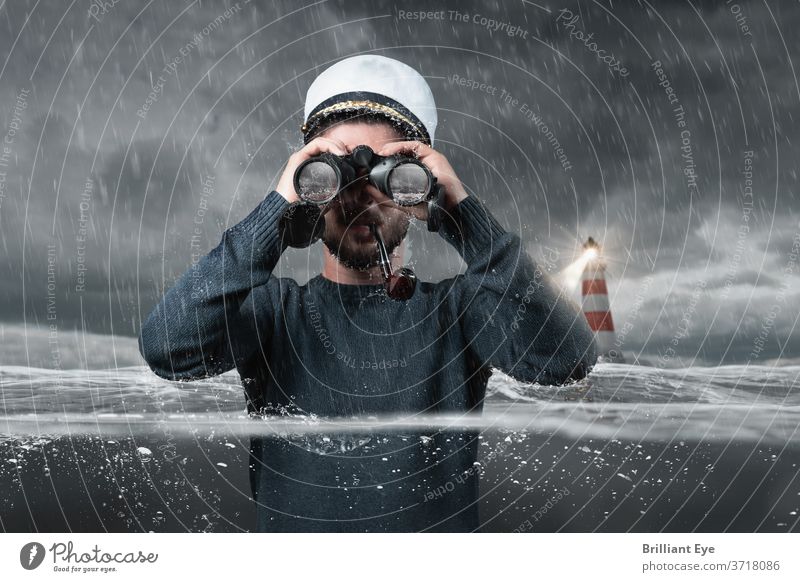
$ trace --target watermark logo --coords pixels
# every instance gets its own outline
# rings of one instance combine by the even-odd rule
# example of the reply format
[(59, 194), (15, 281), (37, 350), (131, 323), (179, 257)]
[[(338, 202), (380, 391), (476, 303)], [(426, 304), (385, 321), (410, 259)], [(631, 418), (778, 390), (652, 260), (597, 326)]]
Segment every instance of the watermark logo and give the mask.
[(588, 51), (596, 55), (599, 60), (607, 65), (611, 71), (617, 72), (622, 77), (627, 77), (629, 72), (615, 55), (599, 47), (598, 43), (594, 40), (594, 33), (587, 33), (576, 26), (580, 24), (581, 16), (573, 14), (571, 10), (565, 8), (560, 10), (555, 22), (557, 26), (561, 23), (569, 33), (570, 38), (578, 41), (584, 45)]
[(30, 542), (23, 546), (20, 552), (20, 562), (22, 567), (27, 570), (33, 570), (40, 566), (45, 558), (46, 552), (44, 546), (37, 542)]
[(559, 490), (543, 505), (533, 514), (533, 522), (529, 519), (527, 519), (514, 529), (512, 533), (520, 533), (533, 530), (534, 526), (533, 524), (541, 520), (547, 512), (555, 507), (562, 499), (571, 494), (571, 492), (566, 486)]
[(106, 14), (109, 13), (120, 0), (92, 0), (88, 12), (89, 16), (99, 23)]

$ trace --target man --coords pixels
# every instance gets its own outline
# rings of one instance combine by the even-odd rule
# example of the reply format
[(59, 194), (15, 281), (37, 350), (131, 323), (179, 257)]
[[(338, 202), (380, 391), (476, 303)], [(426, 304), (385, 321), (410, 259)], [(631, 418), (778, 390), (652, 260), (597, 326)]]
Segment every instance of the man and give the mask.
[[(433, 96), (423, 77), (402, 62), (378, 56), (361, 56), (343, 60), (320, 74), (308, 91), (303, 129), (306, 145), (291, 157), (276, 188), (247, 217), (224, 233), (221, 243), (179, 279), (143, 324), (139, 348), (156, 375), (173, 380), (189, 380), (219, 374), (235, 367), (240, 373), (250, 412), (351, 418), (392, 414), (408, 420), (425, 413), (479, 414), (492, 366), (522, 381), (554, 384), (584, 377), (597, 359), (592, 333), (574, 303), (561, 296), (550, 280), (524, 252), (519, 236), (506, 231), (474, 196), (468, 195), (445, 156), (432, 148), (437, 120)], [(251, 439), (251, 480), (258, 531), (475, 531), (478, 527), (477, 433), (454, 428), (422, 433), (394, 432)], [(300, 163), (323, 152), (347, 156), (357, 145), (367, 145), (380, 155), (415, 154), (444, 187), (444, 221), (438, 234), (456, 248), (468, 266), (464, 274), (436, 283), (420, 282), (408, 301), (390, 300), (384, 290), (376, 241), (368, 225), (376, 224), (388, 248), (394, 269), (403, 263), (403, 241), (412, 218), (426, 220), (427, 206), (401, 207), (373, 186), (360, 180), (337, 194), (324, 218), (324, 271), (304, 285), (271, 274), (286, 246), (281, 217), (298, 202), (292, 179)]]

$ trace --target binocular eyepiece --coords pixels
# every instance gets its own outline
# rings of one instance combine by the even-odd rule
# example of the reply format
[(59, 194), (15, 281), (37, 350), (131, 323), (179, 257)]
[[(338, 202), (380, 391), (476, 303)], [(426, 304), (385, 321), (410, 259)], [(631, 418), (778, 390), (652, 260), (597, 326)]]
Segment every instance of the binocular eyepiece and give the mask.
[(421, 203), (430, 197), (437, 181), (428, 168), (415, 158), (403, 155), (381, 156), (375, 153), (369, 146), (359, 145), (348, 155), (342, 157), (328, 152), (304, 161), (297, 169), (294, 176), (294, 187), (301, 200), (318, 205), (324, 205), (333, 200), (340, 192), (365, 180), (400, 206), (411, 206)]

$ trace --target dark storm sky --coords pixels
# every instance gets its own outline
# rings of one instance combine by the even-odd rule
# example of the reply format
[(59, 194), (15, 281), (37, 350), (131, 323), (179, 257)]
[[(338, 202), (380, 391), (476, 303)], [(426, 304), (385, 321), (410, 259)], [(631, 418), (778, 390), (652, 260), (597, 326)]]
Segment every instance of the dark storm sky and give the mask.
[[(19, 363), (49, 341), (40, 326), (56, 323), (63, 343), (79, 337), (72, 329), (91, 331), (93, 350), (109, 349), (103, 334), (132, 337), (165, 288), (191, 264), (190, 234), (201, 219), (203, 253), (217, 245), (222, 231), (244, 217), (274, 185), (289, 153), (299, 147), (304, 93), (316, 74), (343, 57), (364, 53), (382, 54), (408, 63), (428, 78), (439, 108), (438, 144), (470, 191), (481, 198), (508, 228), (520, 233), (534, 258), (555, 257), (558, 270), (572, 262), (589, 234), (603, 243), (609, 259), (609, 291), (615, 320), (626, 350), (656, 357), (672, 346), (676, 360), (688, 364), (789, 361), (799, 356), (798, 309), (800, 218), (798, 194), (800, 7), (797, 2), (530, 2), (478, 3), (133, 1), (101, 2), (0, 2), (0, 137), (5, 138), (5, 165), (0, 165), (0, 323), (6, 363)], [(410, 260), (421, 277), (437, 281), (463, 270), (459, 257), (437, 237), (416, 226), (411, 235)], [(278, 274), (304, 280), (320, 271), (320, 248), (286, 252)], [(214, 193), (204, 197), (201, 182), (213, 175)], [(147, 112), (141, 110), (155, 84), (158, 89)], [(746, 165), (752, 168), (752, 190), (746, 191)], [(413, 11), (437, 12), (421, 21)]]

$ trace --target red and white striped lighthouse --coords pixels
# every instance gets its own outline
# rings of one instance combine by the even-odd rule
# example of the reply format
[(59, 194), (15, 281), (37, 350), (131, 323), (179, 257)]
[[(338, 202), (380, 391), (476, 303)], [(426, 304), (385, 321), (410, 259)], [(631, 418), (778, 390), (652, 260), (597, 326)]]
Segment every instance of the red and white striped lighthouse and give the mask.
[(584, 314), (595, 336), (598, 355), (602, 361), (621, 363), (625, 361), (621, 350), (615, 345), (616, 337), (609, 301), (605, 277), (606, 264), (601, 254), (601, 246), (590, 236), (583, 248), (590, 254), (582, 275), (582, 305)]

